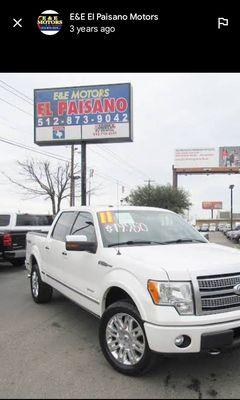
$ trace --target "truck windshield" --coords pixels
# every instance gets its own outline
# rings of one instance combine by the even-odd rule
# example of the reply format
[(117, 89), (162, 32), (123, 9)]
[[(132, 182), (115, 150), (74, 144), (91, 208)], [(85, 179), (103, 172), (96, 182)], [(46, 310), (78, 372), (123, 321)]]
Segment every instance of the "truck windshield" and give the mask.
[(188, 243), (194, 243), (201, 242), (206, 244), (207, 240), (182, 218), (178, 215), (170, 212), (150, 210), (121, 210), (117, 211), (108, 211), (98, 212), (98, 219), (104, 247), (111, 247), (117, 245), (125, 246), (148, 245), (156, 245)]

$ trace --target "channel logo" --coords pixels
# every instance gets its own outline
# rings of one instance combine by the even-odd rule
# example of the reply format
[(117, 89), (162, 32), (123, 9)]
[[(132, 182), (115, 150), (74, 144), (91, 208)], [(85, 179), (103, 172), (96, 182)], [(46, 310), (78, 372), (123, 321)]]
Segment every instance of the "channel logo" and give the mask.
[(53, 10), (47, 10), (43, 12), (39, 16), (37, 20), (37, 24), (39, 29), (43, 34), (48, 35), (54, 35), (58, 33), (61, 30), (62, 26), (62, 20), (59, 15), (59, 13)]

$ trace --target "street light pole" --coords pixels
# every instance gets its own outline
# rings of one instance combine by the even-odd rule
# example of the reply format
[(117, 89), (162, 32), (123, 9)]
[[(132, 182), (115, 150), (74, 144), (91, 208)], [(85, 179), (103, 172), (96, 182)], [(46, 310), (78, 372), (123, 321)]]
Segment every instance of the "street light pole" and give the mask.
[(229, 188), (231, 192), (231, 231), (233, 228), (233, 191), (234, 185), (230, 185)]

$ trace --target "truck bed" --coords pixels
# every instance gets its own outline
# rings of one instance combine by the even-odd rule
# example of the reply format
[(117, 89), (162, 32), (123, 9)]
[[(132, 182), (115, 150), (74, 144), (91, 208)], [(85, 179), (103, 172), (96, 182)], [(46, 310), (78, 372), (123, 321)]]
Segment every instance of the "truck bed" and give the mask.
[(35, 252), (33, 250), (36, 246), (40, 252), (43, 252), (43, 250), (45, 246), (48, 233), (47, 232), (31, 231), (32, 232), (28, 232), (26, 236), (26, 262), (25, 264), (27, 269), (30, 271), (30, 267), (31, 261), (30, 259), (32, 254)]
[[(9, 254), (19, 251), (25, 251), (26, 247), (26, 236), (28, 232), (29, 231), (23, 230), (2, 230), (4, 231), (0, 231), (0, 258), (4, 260), (9, 258)], [(31, 231), (31, 235), (32, 234), (45, 237), (47, 236), (47, 232), (43, 232), (39, 231), (35, 230), (37, 231)], [(11, 241), (9, 245), (4, 244), (4, 237), (8, 236), (8, 234), (11, 238)]]

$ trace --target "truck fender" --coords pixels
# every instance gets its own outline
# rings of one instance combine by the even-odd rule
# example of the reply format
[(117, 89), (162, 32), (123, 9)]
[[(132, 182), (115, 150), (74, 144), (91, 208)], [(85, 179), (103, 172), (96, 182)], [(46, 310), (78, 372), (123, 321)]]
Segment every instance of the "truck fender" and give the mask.
[[(144, 304), (147, 300), (146, 296), (147, 290), (147, 286), (145, 289), (142, 283), (138, 280), (134, 274), (125, 270), (118, 268), (113, 271), (107, 275), (104, 281), (102, 290), (100, 295), (101, 301), (101, 316), (105, 310), (105, 303), (107, 295), (109, 291), (112, 287), (117, 287), (125, 291), (129, 295), (136, 305), (143, 321), (147, 320), (146, 319), (146, 314)], [(149, 299), (150, 302), (150, 296)]]
[(37, 246), (33, 246), (31, 251), (30, 260), (30, 268), (32, 271), (32, 265), (33, 267), (32, 261), (34, 257), (35, 259), (42, 279), (41, 261), (41, 257), (40, 252)]

